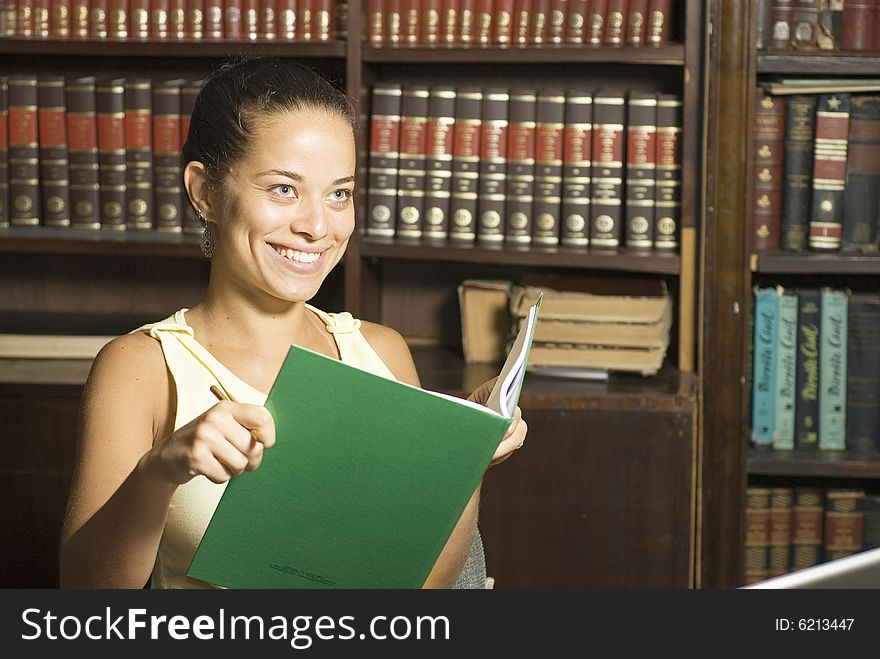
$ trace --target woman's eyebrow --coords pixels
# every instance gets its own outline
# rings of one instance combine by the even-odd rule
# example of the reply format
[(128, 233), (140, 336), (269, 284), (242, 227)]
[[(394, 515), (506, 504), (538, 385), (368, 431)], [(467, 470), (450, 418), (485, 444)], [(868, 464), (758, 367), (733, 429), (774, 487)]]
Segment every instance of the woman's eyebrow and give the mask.
[(351, 182), (355, 180), (355, 179), (354, 175), (338, 179), (332, 182), (332, 185), (340, 185)]
[[(300, 174), (286, 170), (274, 169), (270, 169), (259, 173), (255, 176), (260, 177), (274, 175), (283, 176), (300, 183), (306, 179)], [(340, 185), (355, 181), (355, 176), (349, 176), (334, 180), (330, 185)]]

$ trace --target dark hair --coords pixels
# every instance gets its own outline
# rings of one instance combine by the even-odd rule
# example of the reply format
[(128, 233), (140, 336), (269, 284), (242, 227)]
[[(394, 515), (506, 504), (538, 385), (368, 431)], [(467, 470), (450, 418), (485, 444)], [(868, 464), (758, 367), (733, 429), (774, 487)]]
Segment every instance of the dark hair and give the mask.
[(255, 122), (260, 118), (308, 108), (327, 111), (345, 120), (355, 131), (356, 115), (353, 105), (344, 92), (312, 69), (287, 59), (252, 56), (246, 56), (222, 65), (206, 79), (197, 97), (191, 119), (187, 138), (182, 150), (183, 164), (193, 161), (201, 162), (205, 167), (207, 181), (210, 189), (220, 190), (229, 167), (246, 155)]

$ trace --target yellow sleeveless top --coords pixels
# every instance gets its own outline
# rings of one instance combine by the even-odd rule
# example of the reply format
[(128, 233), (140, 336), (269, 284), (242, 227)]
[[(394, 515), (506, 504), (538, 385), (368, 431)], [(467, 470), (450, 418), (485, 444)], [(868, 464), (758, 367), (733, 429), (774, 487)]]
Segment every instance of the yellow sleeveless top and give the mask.
[[(163, 321), (146, 325), (134, 331), (143, 332), (160, 341), (167, 366), (173, 378), (177, 394), (177, 407), (174, 424), (175, 431), (217, 403), (209, 388), (215, 384), (232, 399), (244, 403), (264, 405), (267, 395), (244, 382), (220, 363), (195, 338), (193, 330), (185, 321), (185, 308)], [(178, 487), (171, 500), (151, 579), (151, 588), (210, 588), (209, 584), (186, 577), (186, 572), (227, 484), (214, 484), (204, 476), (199, 476)], [(334, 338), (343, 362), (390, 379), (396, 379), (360, 332), (360, 321), (353, 318), (350, 313), (326, 313), (306, 304), (308, 309), (320, 318)]]

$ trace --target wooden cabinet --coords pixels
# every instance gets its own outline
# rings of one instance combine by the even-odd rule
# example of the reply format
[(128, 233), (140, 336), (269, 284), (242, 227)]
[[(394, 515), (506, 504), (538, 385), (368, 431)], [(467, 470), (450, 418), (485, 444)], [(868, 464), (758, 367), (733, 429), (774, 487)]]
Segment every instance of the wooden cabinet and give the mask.
[(756, 451), (750, 447), (751, 407), (751, 328), (753, 321), (752, 287), (782, 285), (789, 288), (833, 287), (876, 292), (880, 283), (880, 260), (873, 256), (810, 252), (754, 251), (752, 246), (753, 146), (756, 89), (760, 82), (783, 76), (790, 78), (876, 77), (877, 53), (756, 50), (756, 0), (710, 2), (707, 82), (706, 199), (704, 244), (703, 351), (699, 368), (708, 374), (723, 365), (725, 376), (706, 381), (702, 422), (704, 485), (702, 495), (703, 555), (712, 557), (720, 569), (703, 583), (708, 586), (734, 586), (744, 582), (743, 548), (745, 537), (745, 492), (747, 485), (778, 486), (860, 487), (875, 490), (880, 463), (841, 452)]
[[(527, 448), (486, 475), (481, 518), (490, 572), (500, 587), (685, 588), (712, 582), (716, 556), (707, 553), (698, 517), (707, 477), (699, 423), (703, 370), (699, 336), (705, 319), (699, 278), (708, 261), (702, 245), (703, 129), (702, 125), (703, 3), (693, 0), (673, 1), (671, 41), (659, 47), (379, 47), (354, 39), (314, 43), (142, 43), (0, 39), (5, 72), (135, 75), (192, 78), (206, 73), (223, 58), (243, 51), (303, 59), (342, 83), (360, 107), (358, 218), (365, 218), (370, 91), (375, 82), (546, 88), (613, 88), (677, 94), (683, 101), (680, 249), (670, 254), (559, 248), (546, 250), (415, 244), (368, 238), (361, 225), (341, 265), (327, 282), (315, 304), (326, 309), (347, 308), (360, 317), (390, 325), (402, 333), (412, 347), (425, 386), (462, 395), (495, 374), (496, 365), (464, 365), (456, 286), (465, 278), (501, 278), (517, 281), (603, 282), (605, 291), (664, 281), (673, 296), (676, 313), (671, 348), (664, 369), (654, 378), (616, 374), (606, 383), (560, 381), (529, 375), (522, 393), (522, 407), (531, 429)], [(7, 330), (38, 332), (50, 322), (77, 331), (120, 333), (196, 302), (207, 284), (208, 268), (193, 237), (129, 232), (113, 233), (18, 227), (0, 230), (0, 285), (10, 294), (0, 297), (0, 319)], [(54, 585), (57, 535), (75, 442), (75, 409), (86, 371), (83, 364), (16, 363), (0, 380), (6, 403), (0, 409), (0, 441), (11, 445), (23, 436), (35, 438), (0, 473), (0, 490), (12, 492), (16, 509), (3, 527), (3, 544), (17, 549), (5, 556), (4, 585)], [(360, 3), (352, 3), (348, 16), (348, 35), (361, 35), (365, 21)]]

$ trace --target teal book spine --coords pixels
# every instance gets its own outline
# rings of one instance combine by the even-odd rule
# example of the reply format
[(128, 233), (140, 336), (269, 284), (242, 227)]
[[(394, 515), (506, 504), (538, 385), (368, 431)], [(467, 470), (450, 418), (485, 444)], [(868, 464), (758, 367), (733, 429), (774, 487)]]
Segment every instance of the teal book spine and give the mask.
[(777, 353), (775, 423), (772, 446), (775, 450), (794, 450), (795, 422), (795, 386), (798, 300), (797, 295), (781, 291), (779, 298)]
[(819, 450), (846, 450), (846, 402), (847, 336), (848, 295), (846, 291), (823, 289), (821, 295), (820, 361), (819, 426)]
[(776, 288), (759, 288), (755, 293), (753, 348), (752, 413), (752, 441), (756, 447), (772, 447), (774, 427), (776, 388), (776, 366), (778, 331), (779, 294)]

